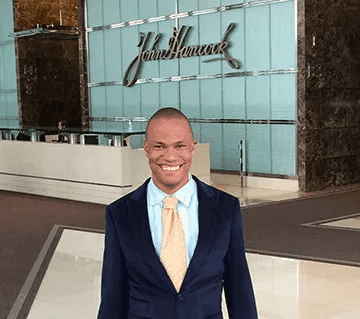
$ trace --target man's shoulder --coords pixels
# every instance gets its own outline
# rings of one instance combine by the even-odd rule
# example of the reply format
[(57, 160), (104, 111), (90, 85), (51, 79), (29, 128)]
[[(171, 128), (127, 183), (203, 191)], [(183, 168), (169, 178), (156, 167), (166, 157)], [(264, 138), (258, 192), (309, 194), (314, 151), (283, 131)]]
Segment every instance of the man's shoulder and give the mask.
[[(198, 188), (200, 187), (202, 191), (203, 191), (209, 196), (215, 196), (223, 200), (238, 200), (238, 198), (228, 193), (217, 188), (202, 181), (195, 176), (194, 181), (195, 179)], [(199, 193), (199, 188), (198, 191)]]
[(110, 208), (114, 208), (123, 205), (131, 199), (134, 198), (139, 198), (142, 196), (146, 196), (146, 192), (147, 186), (149, 179), (148, 179), (141, 185), (135, 189), (121, 197), (114, 201), (107, 206)]

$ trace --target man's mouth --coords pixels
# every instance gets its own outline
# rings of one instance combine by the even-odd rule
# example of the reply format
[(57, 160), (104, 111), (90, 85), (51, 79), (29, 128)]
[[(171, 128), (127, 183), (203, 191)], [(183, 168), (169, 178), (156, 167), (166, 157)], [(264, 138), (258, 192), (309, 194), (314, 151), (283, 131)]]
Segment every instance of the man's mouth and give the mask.
[(170, 171), (175, 171), (179, 169), (182, 165), (183, 164), (175, 166), (163, 165), (159, 165), (163, 170)]

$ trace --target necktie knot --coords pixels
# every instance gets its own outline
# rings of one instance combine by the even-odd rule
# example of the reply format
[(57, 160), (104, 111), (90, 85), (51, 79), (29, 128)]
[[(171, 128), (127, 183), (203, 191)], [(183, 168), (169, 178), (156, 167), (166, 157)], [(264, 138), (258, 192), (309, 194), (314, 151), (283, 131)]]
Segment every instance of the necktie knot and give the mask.
[(165, 205), (164, 204), (164, 208), (168, 208), (176, 210), (178, 202), (178, 199), (176, 197), (172, 196), (167, 196), (161, 201), (163, 201)]

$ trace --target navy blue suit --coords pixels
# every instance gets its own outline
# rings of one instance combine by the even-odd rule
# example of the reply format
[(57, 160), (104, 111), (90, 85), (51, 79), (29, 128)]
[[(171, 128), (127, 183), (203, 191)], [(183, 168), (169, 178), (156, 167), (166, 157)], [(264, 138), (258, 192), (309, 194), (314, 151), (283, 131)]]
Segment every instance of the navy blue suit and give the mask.
[(179, 293), (175, 289), (155, 250), (152, 240), (147, 211), (147, 185), (150, 179), (137, 189), (109, 205), (106, 210), (106, 223), (105, 246), (102, 275), (101, 302), (97, 319), (138, 319), (142, 318), (161, 319), (222, 319), (221, 296), (223, 284), (230, 319), (256, 319), (257, 314), (253, 290), (245, 255), (242, 226), (242, 217), (238, 199), (226, 193), (209, 186), (193, 176), (197, 186), (199, 206), (199, 235), (195, 250)]

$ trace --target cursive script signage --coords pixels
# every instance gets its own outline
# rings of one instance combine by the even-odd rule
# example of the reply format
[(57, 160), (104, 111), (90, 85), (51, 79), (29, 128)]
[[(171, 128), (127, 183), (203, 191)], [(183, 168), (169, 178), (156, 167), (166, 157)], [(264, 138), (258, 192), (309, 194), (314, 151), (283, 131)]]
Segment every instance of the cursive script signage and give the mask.
[[(141, 69), (142, 61), (167, 60), (175, 58), (184, 58), (188, 57), (221, 54), (231, 68), (236, 69), (240, 69), (240, 62), (227, 54), (226, 50), (230, 45), (226, 39), (231, 30), (234, 28), (235, 24), (231, 23), (226, 30), (222, 38), (219, 42), (210, 44), (185, 46), (186, 39), (191, 26), (182, 26), (179, 31), (176, 27), (173, 30), (173, 34), (169, 40), (168, 50), (156, 48), (162, 34), (157, 34), (152, 43), (151, 49), (146, 49), (148, 41), (152, 32), (140, 33), (140, 39), (138, 45), (139, 49), (139, 53), (131, 62), (127, 69), (126, 69), (123, 81), (123, 85), (129, 87), (133, 86), (137, 80)], [(210, 62), (209, 60), (202, 62)]]

